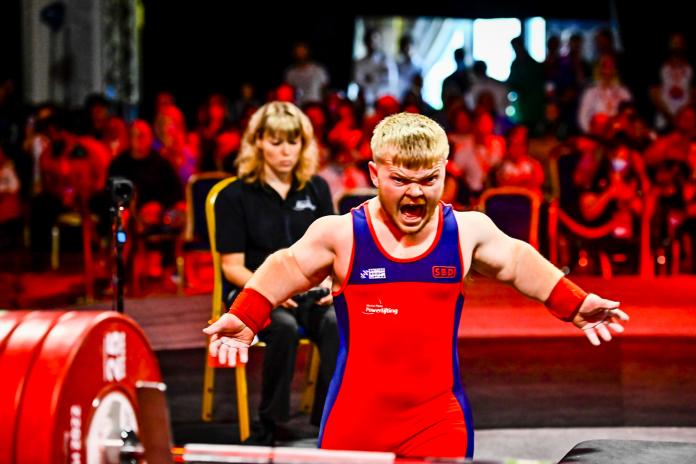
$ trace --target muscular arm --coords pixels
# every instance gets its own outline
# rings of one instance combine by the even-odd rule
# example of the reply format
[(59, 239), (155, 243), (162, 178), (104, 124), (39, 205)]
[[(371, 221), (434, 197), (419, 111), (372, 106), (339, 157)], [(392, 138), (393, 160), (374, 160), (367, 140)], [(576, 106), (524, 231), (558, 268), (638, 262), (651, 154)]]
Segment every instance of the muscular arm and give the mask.
[(543, 302), (547, 300), (554, 287), (563, 276), (562, 272), (542, 256), (530, 245), (522, 241), (511, 238), (498, 229), (488, 217), (480, 213), (466, 213), (459, 222), (461, 230), (468, 234), (474, 233), (473, 253), (471, 267), (481, 273), (512, 285), (525, 295)]
[(336, 246), (342, 239), (341, 231), (350, 231), (350, 215), (343, 216), (326, 216), (317, 220), (312, 224), (303, 237), (290, 248), (277, 251), (268, 257), (248, 281), (244, 289), (234, 302), (229, 312), (203, 330), (210, 338), (210, 352), (220, 363), (235, 366), (238, 358), (244, 364), (248, 359), (248, 348), (254, 337), (268, 319), (272, 308), (297, 293), (320, 283), (331, 274), (336, 253)]
[(583, 331), (588, 340), (594, 345), (611, 340), (610, 330), (619, 333), (623, 331), (622, 321), (628, 321), (628, 315), (619, 309), (619, 302), (604, 299), (594, 294), (588, 294), (564, 277), (562, 272), (555, 267), (528, 244), (511, 238), (500, 231), (489, 218), (480, 213), (459, 213), (457, 219), (460, 226), (460, 238), (463, 250), (468, 250), (473, 246), (471, 267), (486, 275), (511, 284), (524, 294), (545, 303), (552, 314), (562, 320), (572, 323)]

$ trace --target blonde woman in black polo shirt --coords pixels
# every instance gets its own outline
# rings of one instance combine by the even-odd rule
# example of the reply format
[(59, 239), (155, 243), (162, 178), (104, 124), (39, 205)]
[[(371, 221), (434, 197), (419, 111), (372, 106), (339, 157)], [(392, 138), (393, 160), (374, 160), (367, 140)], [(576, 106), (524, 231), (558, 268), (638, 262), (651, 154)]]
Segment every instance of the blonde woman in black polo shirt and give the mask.
[[(216, 202), (216, 247), (221, 254), (223, 273), (228, 285), (225, 303), (230, 304), (237, 289), (241, 289), (268, 255), (282, 248), (287, 248), (300, 238), (313, 221), (322, 216), (333, 214), (332, 197), (328, 186), (322, 178), (316, 176), (318, 153), (310, 120), (294, 104), (283, 102), (270, 102), (254, 113), (244, 134), (237, 163), (239, 179), (220, 192)], [(320, 351), (321, 362), (311, 422), (316, 425), (320, 423), (324, 400), (335, 366), (338, 349), (338, 335), (331, 293), (317, 301), (310, 298), (290, 298), (271, 313), (271, 324), (258, 335), (267, 345), (264, 356), (262, 396), (259, 411), (262, 429), (247, 440), (249, 444), (272, 445), (275, 440), (294, 438), (283, 425), (289, 417), (290, 392), (298, 340), (302, 333), (316, 342)], [(322, 285), (330, 288), (331, 282), (325, 281)]]

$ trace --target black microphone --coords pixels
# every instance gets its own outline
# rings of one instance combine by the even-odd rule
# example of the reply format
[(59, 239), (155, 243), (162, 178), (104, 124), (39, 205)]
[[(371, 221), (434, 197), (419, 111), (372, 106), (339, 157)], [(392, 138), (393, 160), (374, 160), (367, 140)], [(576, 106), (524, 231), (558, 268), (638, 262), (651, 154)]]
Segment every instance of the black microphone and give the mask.
[(129, 180), (122, 177), (110, 177), (107, 181), (106, 191), (109, 192), (112, 204), (116, 206), (127, 206), (133, 196), (134, 190), (134, 184)]

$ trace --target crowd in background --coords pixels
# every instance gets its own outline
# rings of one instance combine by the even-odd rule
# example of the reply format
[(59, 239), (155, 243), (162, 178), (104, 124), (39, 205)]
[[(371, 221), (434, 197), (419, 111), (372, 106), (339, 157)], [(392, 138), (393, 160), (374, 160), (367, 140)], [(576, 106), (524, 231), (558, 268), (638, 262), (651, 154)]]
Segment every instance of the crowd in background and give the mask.
[[(374, 128), (383, 117), (402, 111), (422, 113), (435, 119), (447, 130), (451, 147), (444, 200), (463, 210), (475, 208), (482, 193), (491, 187), (518, 186), (539, 193), (544, 200), (560, 199), (561, 207), (582, 225), (593, 227), (612, 222), (614, 242), (635, 240), (637, 223), (647, 207), (651, 210), (651, 246), (660, 251), (679, 238), (689, 243), (696, 229), (696, 110), (694, 106), (693, 69), (687, 58), (685, 37), (677, 32), (669, 38), (660, 70), (626, 70), (621, 52), (614, 47), (611, 31), (601, 29), (594, 35), (593, 56), (584, 56), (583, 35), (571, 35), (566, 42), (550, 36), (545, 62), (537, 63), (527, 52), (520, 37), (511, 42), (515, 55), (508, 81), (501, 82), (487, 76), (484, 61), (466, 65), (466, 50), (460, 49), (453, 54), (458, 68), (442, 82), (443, 109), (433, 109), (422, 98), (423, 75), (409, 35), (401, 38), (396, 59), (383, 52), (379, 30), (365, 32), (366, 55), (355, 64), (354, 81), (359, 91), (356, 99), (347, 99), (345, 92), (331, 88), (330, 71), (312, 59), (309, 46), (301, 42), (294, 47), (294, 60), (276, 86), (262, 95), (251, 82), (243, 84), (234, 98), (217, 93), (209, 95), (194, 114), (184, 114), (177, 105), (176, 96), (164, 91), (157, 95), (152, 120), (125, 121), (102, 95), (89, 96), (80, 110), (70, 110), (48, 103), (27, 109), (20, 104), (11, 79), (0, 75), (0, 247), (16, 247), (24, 240), (35, 251), (37, 269), (44, 265), (50, 243), (50, 228), (63, 211), (82, 211), (100, 218), (100, 234), (109, 237), (109, 200), (105, 192), (106, 180), (113, 175), (131, 179), (136, 187), (132, 220), (142, 229), (181, 229), (185, 217), (184, 186), (195, 172), (224, 171), (234, 176), (241, 136), (252, 113), (267, 100), (295, 102), (311, 120), (320, 153), (319, 174), (328, 182), (335, 202), (346, 192), (370, 186), (367, 164), (372, 158), (369, 141)], [(649, 92), (654, 108), (650, 115), (639, 113), (631, 90), (622, 83), (621, 76), (631, 72), (655, 73), (656, 84)], [(572, 160), (558, 177), (550, 162), (562, 159)]]

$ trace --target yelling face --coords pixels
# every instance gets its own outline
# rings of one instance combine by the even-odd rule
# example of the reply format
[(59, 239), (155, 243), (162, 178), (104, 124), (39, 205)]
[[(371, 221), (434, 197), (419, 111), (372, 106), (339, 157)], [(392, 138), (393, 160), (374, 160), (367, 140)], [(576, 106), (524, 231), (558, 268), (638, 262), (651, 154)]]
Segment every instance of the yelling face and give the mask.
[(402, 234), (415, 234), (421, 231), (429, 222), (436, 210), (443, 193), (445, 174), (445, 161), (439, 161), (434, 165), (426, 168), (410, 169), (400, 165), (395, 165), (391, 162), (392, 156), (388, 155), (378, 162), (370, 162), (370, 174), (373, 182), (379, 191), (379, 198), (381, 206), (387, 217)]

